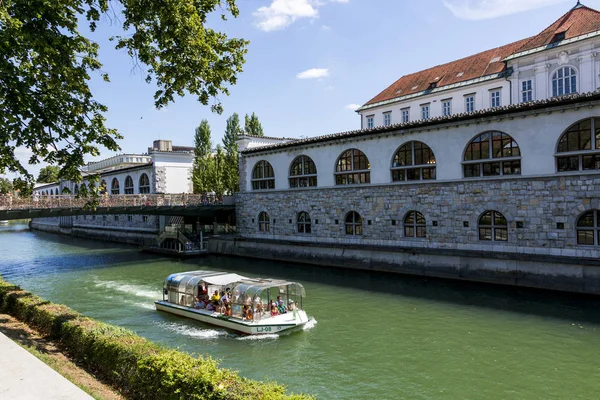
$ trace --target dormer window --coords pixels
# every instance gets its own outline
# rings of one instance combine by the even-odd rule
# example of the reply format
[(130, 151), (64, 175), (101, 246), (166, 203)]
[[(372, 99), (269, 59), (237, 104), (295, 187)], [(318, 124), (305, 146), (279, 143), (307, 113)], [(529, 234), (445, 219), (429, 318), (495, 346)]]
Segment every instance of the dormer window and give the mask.
[(566, 31), (561, 32), (557, 33), (556, 33), (553, 38), (551, 42), (551, 43), (555, 43), (560, 42), (564, 40), (566, 35)]

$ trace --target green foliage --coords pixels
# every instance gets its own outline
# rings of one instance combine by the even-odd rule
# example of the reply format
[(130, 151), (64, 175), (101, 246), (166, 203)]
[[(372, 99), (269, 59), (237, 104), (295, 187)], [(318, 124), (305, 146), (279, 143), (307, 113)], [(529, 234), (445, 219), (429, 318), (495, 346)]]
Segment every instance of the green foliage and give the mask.
[(13, 192), (13, 185), (10, 181), (9, 179), (0, 177), (0, 194), (8, 194)]
[(263, 137), (264, 135), (262, 126), (257, 117), (254, 111), (251, 116), (245, 115), (245, 133), (254, 136)]
[(75, 361), (120, 390), (129, 399), (230, 399), (234, 400), (251, 399), (271, 400), (286, 399), (294, 399), (301, 400), (311, 398), (303, 395), (286, 395), (284, 387), (270, 382), (266, 383), (249, 380), (238, 376), (234, 371), (218, 368), (217, 362), (209, 358), (194, 356), (170, 349), (166, 349), (138, 336), (126, 329), (95, 321), (71, 310), (63, 305), (55, 305), (6, 282), (0, 278), (0, 312), (8, 313), (61, 343)]
[(31, 150), (30, 165), (42, 162), (60, 166), (64, 179), (80, 180), (85, 156), (99, 156), (101, 147), (114, 151), (119, 149), (117, 142), (121, 137), (117, 131), (104, 125), (107, 107), (95, 100), (88, 84), (92, 73), (98, 73), (108, 83), (109, 78), (98, 59), (99, 45), (79, 33), (80, 16), (85, 15), (92, 31), (103, 16), (122, 22), (125, 35), (113, 37), (117, 49), (125, 49), (134, 59), (136, 67), (143, 73), (147, 82), (155, 81), (158, 88), (154, 95), (155, 107), (161, 108), (187, 93), (197, 96), (199, 102), (206, 105), (212, 100), (212, 110), (221, 113), (223, 108), (217, 99), (220, 94), (228, 95), (228, 85), (236, 84), (236, 75), (241, 72), (248, 41), (229, 37), (225, 34), (206, 27), (208, 16), (216, 10), (224, 20), (229, 14), (237, 18), (239, 11), (234, 0), (181, 0), (159, 1), (115, 0), (116, 6), (105, 0), (72, 0), (56, 1), (0, 0), (0, 172), (13, 171), (33, 180), (26, 168), (15, 156), (16, 147), (25, 147)]
[[(20, 178), (15, 178), (13, 181), (13, 188), (17, 194), (21, 197), (26, 197), (31, 196), (33, 189), (33, 183), (24, 179)], [(2, 156), (0, 154), (0, 160)]]
[(212, 168), (212, 153), (211, 130), (208, 121), (204, 119), (196, 129), (195, 132), (195, 145), (194, 152), (195, 154), (193, 172), (193, 177), (194, 193), (207, 193), (211, 191), (211, 186), (212, 180), (211, 176)]
[(236, 193), (239, 189), (239, 167), (238, 150), (239, 152), (237, 141), (239, 136), (242, 132), (238, 114), (235, 113), (227, 119), (225, 134), (223, 138), (223, 142), (225, 153), (224, 188), (227, 193)]
[(41, 168), (37, 180), (38, 183), (53, 183), (59, 181), (60, 167), (51, 165), (46, 167)]

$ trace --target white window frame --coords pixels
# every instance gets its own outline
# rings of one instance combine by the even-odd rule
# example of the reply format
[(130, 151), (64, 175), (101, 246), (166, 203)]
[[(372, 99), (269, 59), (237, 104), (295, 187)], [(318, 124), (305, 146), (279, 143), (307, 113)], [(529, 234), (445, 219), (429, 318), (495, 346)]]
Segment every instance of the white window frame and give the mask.
[(452, 99), (446, 99), (442, 100), (442, 116), (450, 116), (452, 113)]
[(371, 129), (374, 128), (374, 115), (369, 115), (367, 116), (366, 117), (367, 125), (367, 129)]
[(501, 107), (502, 104), (501, 89), (495, 89), (490, 91), (490, 108), (494, 108)]
[[(556, 69), (550, 76), (550, 85), (552, 93), (552, 97), (561, 96), (561, 95), (577, 93), (579, 92), (579, 73), (578, 69), (571, 65), (563, 65)], [(565, 89), (566, 87), (564, 83), (568, 79), (573, 76), (575, 77), (575, 90), (567, 92)], [(565, 70), (566, 69), (571, 69), (574, 71), (574, 75), (569, 75), (568, 78), (564, 76), (560, 78), (554, 76), (561, 70)], [(561, 79), (563, 82), (563, 88), (562, 93), (559, 93), (558, 88), (558, 83)], [(555, 92), (555, 80), (557, 83), (557, 89)]]
[(430, 103), (426, 103), (428, 104), (423, 104), (419, 107), (421, 107), (421, 118), (422, 120), (426, 120), (430, 118)]
[(404, 108), (402, 109), (401, 110), (401, 119), (402, 123), (408, 123), (410, 120), (410, 108)]
[(532, 79), (529, 79), (521, 81), (521, 101), (524, 102), (529, 102), (534, 100), (533, 85), (533, 81)]
[(391, 126), (392, 122), (391, 123), (392, 112), (390, 111), (388, 111), (383, 113), (384, 126)]
[[(475, 94), (470, 94), (465, 96), (465, 112), (474, 112), (476, 108), (475, 107)], [(471, 103), (471, 109), (469, 109), (469, 103)]]

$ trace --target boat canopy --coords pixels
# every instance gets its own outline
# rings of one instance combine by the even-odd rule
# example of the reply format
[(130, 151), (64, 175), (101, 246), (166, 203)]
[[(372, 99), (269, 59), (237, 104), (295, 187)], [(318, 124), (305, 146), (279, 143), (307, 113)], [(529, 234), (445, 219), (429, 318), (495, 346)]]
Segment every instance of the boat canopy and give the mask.
[(198, 271), (193, 271), (177, 273), (172, 274), (167, 277), (164, 283), (164, 288), (168, 290), (193, 295), (193, 288), (198, 286), (201, 281), (208, 285), (217, 286), (223, 286), (249, 278), (234, 273), (200, 270)]
[(281, 280), (249, 279), (245, 279), (238, 282), (232, 287), (233, 303), (250, 305), (252, 303), (267, 302), (271, 300), (275, 300), (277, 296), (281, 296), (286, 302), (290, 300), (298, 301), (305, 296), (305, 291), (303, 286), (298, 283)]

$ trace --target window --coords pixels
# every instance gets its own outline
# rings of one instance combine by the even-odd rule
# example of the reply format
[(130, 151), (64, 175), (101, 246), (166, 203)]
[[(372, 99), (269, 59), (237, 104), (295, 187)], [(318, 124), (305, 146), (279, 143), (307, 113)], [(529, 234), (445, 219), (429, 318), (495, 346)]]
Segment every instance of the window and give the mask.
[(132, 180), (131, 176), (127, 176), (125, 180), (125, 184), (124, 189), (125, 194), (134, 194), (134, 189), (133, 178)]
[(600, 170), (600, 118), (592, 118), (578, 122), (567, 129), (560, 138), (557, 149), (557, 171), (561, 172), (587, 170)]
[(533, 101), (533, 91), (532, 80), (527, 80), (522, 82), (522, 88), (521, 86), (522, 92), (521, 90), (522, 96), (522, 102), (528, 102)]
[(270, 219), (269, 215), (265, 212), (261, 212), (259, 215), (259, 231), (262, 232), (270, 232)]
[(74, 189), (74, 194), (77, 194), (75, 195), (79, 194), (79, 188), (78, 184), (75, 184)]
[(132, 215), (128, 215), (127, 218), (128, 222), (132, 222), (133, 221), (133, 217)]
[(406, 215), (404, 219), (404, 236), (407, 237), (426, 238), (426, 221), (424, 216), (420, 212), (414, 211), (409, 211)]
[(291, 164), (289, 182), (290, 188), (309, 187), (317, 187), (317, 172), (316, 167), (312, 159), (307, 156), (303, 155), (296, 158)]
[(475, 95), (467, 95), (469, 96), (465, 96), (465, 112), (467, 112), (467, 113), (475, 111)]
[(368, 129), (372, 129), (374, 126), (374, 116), (372, 115), (366, 117), (367, 119), (367, 127)]
[(443, 100), (442, 103), (442, 115), (445, 116), (450, 116), (452, 113), (452, 104), (451, 99), (447, 99), (449, 100)]
[(297, 217), (297, 227), (298, 233), (311, 233), (311, 222), (310, 215), (306, 212), (300, 212)]
[(559, 96), (567, 94), (576, 93), (577, 91), (577, 74), (575, 69), (571, 67), (563, 67), (556, 70), (552, 76), (552, 90), (553, 96)]
[(149, 216), (147, 215), (143, 215), (142, 218), (143, 222), (146, 223), (149, 221)]
[(479, 240), (484, 241), (508, 241), (508, 226), (506, 218), (500, 213), (496, 211), (485, 211), (480, 217), (478, 222), (479, 228)]
[(111, 186), (111, 194), (116, 195), (120, 194), (119, 182), (117, 178), (113, 178)]
[(500, 90), (495, 90), (490, 92), (490, 103), (492, 108), (500, 107), (501, 105), (501, 94)]
[(436, 179), (436, 161), (433, 151), (425, 144), (418, 141), (411, 141), (401, 146), (396, 153), (393, 159), (391, 171), (392, 175), (392, 182), (404, 181), (431, 180)]
[(336, 185), (340, 185), (361, 184), (370, 183), (370, 164), (368, 159), (364, 153), (357, 149), (351, 149), (344, 152), (338, 159), (336, 164), (335, 181)]
[(392, 111), (383, 113), (384, 121), (384, 126), (390, 126), (391, 124), (391, 112)]
[(408, 108), (406, 108), (401, 110), (401, 119), (402, 123), (408, 123), (410, 119), (410, 109)]
[(351, 211), (346, 215), (345, 222), (345, 233), (348, 235), (363, 235), (363, 221), (361, 216), (357, 212)]
[(577, 221), (577, 244), (582, 245), (600, 245), (600, 210), (592, 210), (587, 212), (586, 212), (579, 217)]
[(103, 179), (100, 184), (99, 189), (100, 194), (104, 194), (107, 193), (107, 185), (106, 180)]
[(424, 120), (429, 119), (430, 115), (430, 105), (428, 104), (424, 105), (421, 105), (421, 119)]
[(275, 187), (274, 171), (270, 163), (264, 160), (258, 162), (255, 166), (253, 170), (252, 177), (252, 189), (255, 190), (274, 189)]
[(119, 216), (118, 215), (114, 215), (114, 221), (119, 221)]
[(150, 185), (149, 178), (147, 174), (143, 173), (140, 177), (139, 182), (139, 193), (142, 194), (146, 194), (150, 193)]
[(463, 169), (465, 178), (493, 176), (514, 175), (521, 175), (521, 156), (519, 147), (512, 137), (505, 133), (494, 131), (489, 131), (481, 134), (471, 141), (464, 154)]

